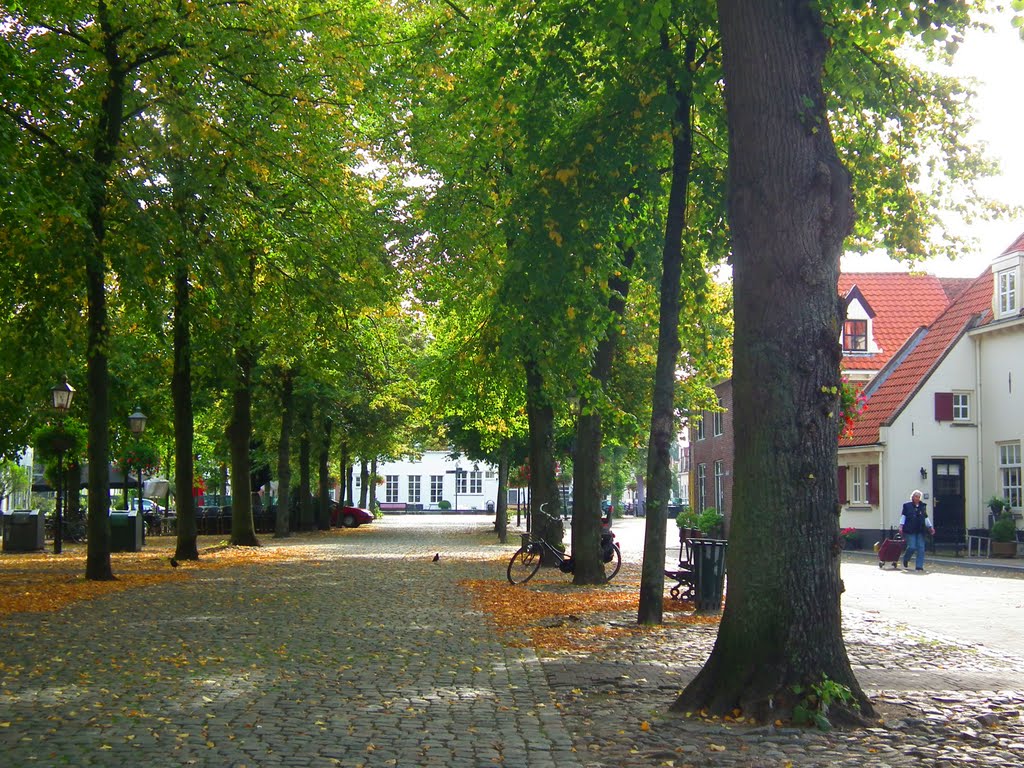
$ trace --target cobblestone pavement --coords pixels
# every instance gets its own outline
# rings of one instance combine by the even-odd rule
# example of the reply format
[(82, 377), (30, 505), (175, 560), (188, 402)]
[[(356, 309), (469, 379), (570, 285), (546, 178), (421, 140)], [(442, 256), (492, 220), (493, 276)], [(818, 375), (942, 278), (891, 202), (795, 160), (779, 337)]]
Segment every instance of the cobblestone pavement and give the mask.
[[(670, 715), (666, 710), (709, 653), (716, 628), (692, 625), (609, 641), (599, 653), (539, 658), (532, 650), (504, 643), (458, 583), (464, 579), (504, 579), (503, 557), (513, 546), (497, 547), (481, 517), (388, 517), (365, 529), (288, 540), (279, 546), (303, 546), (314, 558), (194, 572), (193, 578), (73, 605), (59, 612), (8, 616), (0, 629), (0, 765), (21, 766), (442, 766), (505, 766), (583, 768), (606, 766), (898, 766), (1021, 765), (1024, 760), (1024, 670), (1021, 658), (954, 643), (925, 631), (908, 631), (865, 612), (848, 611), (843, 623), (857, 675), (886, 720), (875, 729), (842, 733), (706, 723)], [(631, 617), (607, 616), (596, 621), (627, 622)]]

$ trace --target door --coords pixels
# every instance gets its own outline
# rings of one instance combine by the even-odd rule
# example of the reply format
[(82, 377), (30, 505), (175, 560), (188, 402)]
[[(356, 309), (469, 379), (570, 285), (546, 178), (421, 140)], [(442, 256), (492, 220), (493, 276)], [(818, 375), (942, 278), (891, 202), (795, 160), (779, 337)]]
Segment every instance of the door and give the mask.
[(964, 467), (966, 463), (961, 459), (933, 459), (933, 508), (932, 512), (933, 522), (937, 532), (937, 538), (941, 538), (941, 533), (963, 532), (966, 528), (965, 521)]

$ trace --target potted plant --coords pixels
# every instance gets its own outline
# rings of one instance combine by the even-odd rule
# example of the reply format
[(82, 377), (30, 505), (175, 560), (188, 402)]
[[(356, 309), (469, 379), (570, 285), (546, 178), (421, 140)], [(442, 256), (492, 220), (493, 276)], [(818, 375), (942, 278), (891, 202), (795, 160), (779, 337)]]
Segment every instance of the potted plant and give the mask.
[(697, 538), (701, 536), (701, 532), (698, 526), (699, 519), (699, 515), (689, 506), (684, 505), (676, 517), (676, 523), (679, 530), (680, 542), (690, 538)]
[(1004, 509), (1009, 508), (1009, 502), (1005, 499), (994, 495), (987, 501), (987, 505), (995, 518), (999, 518), (999, 517)]
[(720, 538), (724, 535), (724, 515), (714, 508), (709, 507), (699, 514), (697, 522), (697, 527), (705, 537)]
[(1007, 506), (993, 523), (990, 530), (991, 546), (991, 555), (995, 557), (1012, 558), (1016, 556), (1017, 545), (1016, 538), (1016, 523), (1012, 514)]
[(861, 549), (862, 543), (861, 537), (856, 528), (851, 527), (841, 529), (840, 534), (840, 539), (843, 549), (852, 550), (857, 550)]

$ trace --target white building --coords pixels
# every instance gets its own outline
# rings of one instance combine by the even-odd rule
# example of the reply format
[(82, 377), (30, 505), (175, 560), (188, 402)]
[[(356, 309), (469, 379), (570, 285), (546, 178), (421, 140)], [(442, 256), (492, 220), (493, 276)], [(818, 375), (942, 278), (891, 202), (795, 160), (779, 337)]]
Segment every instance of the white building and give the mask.
[[(420, 457), (404, 457), (391, 461), (378, 461), (377, 474), (380, 479), (376, 492), (377, 500), (383, 510), (399, 511), (442, 510), (447, 505), (449, 509), (462, 511), (486, 511), (488, 502), (497, 503), (498, 479), (496, 468), (485, 462), (475, 462), (465, 458), (451, 459), (449, 451), (425, 451)], [(357, 473), (355, 480), (355, 497), (360, 493), (360, 479)]]
[(965, 531), (989, 527), (987, 501), (993, 495), (1008, 499), (1018, 514), (1022, 506), (1021, 445), (1024, 435), (1024, 306), (1020, 289), (1024, 260), (1024, 234), (927, 327), (914, 334), (866, 388), (867, 410), (854, 425), (852, 437), (840, 442), (839, 488), (842, 504), (841, 526), (881, 532), (898, 523), (902, 506), (915, 488), (923, 492), (938, 532), (937, 540), (962, 540)]

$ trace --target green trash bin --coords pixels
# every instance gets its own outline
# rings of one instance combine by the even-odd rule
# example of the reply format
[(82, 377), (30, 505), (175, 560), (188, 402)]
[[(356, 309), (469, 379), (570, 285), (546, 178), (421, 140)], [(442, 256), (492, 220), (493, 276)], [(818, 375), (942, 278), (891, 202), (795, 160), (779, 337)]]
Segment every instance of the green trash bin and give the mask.
[(721, 612), (725, 578), (725, 555), (728, 541), (713, 539), (694, 539), (689, 542), (692, 549), (695, 590), (695, 607), (697, 612), (716, 613)]
[(111, 552), (137, 552), (142, 550), (142, 542), (143, 522), (142, 515), (133, 511), (128, 512), (111, 512), (109, 517), (110, 531)]
[(45, 517), (39, 510), (14, 510), (3, 514), (3, 540), (2, 549), (6, 552), (25, 552), (43, 550), (45, 540)]

